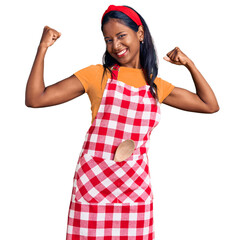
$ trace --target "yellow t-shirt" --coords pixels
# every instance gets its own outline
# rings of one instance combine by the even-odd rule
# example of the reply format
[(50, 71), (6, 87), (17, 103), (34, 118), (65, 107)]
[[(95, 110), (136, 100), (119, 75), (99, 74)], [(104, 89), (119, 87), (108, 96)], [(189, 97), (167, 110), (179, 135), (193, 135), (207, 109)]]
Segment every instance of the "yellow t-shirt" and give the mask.
[[(85, 90), (89, 97), (91, 103), (92, 119), (92, 124), (98, 111), (106, 84), (107, 81), (111, 76), (110, 72), (107, 70), (102, 80), (103, 74), (104, 69), (102, 64), (98, 64), (96, 65), (92, 65), (82, 69), (74, 73), (74, 74), (81, 82)], [(144, 75), (141, 69), (130, 68), (121, 66), (118, 73), (118, 80), (123, 82), (134, 87), (141, 87), (148, 84), (145, 79)], [(159, 102), (162, 103), (164, 99), (168, 96), (173, 89), (174, 85), (158, 77), (157, 77), (154, 82), (157, 86), (158, 92)]]

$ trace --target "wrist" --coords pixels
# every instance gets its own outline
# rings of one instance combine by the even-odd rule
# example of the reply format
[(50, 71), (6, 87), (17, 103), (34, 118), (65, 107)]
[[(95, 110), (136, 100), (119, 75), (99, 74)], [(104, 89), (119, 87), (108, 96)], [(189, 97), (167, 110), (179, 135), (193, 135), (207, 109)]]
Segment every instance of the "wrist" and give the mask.
[(189, 70), (194, 67), (195, 67), (195, 65), (193, 61), (191, 60), (190, 60), (186, 62), (185, 67), (189, 69)]
[(47, 51), (48, 47), (42, 43), (40, 43), (38, 47), (38, 49), (43, 51)]

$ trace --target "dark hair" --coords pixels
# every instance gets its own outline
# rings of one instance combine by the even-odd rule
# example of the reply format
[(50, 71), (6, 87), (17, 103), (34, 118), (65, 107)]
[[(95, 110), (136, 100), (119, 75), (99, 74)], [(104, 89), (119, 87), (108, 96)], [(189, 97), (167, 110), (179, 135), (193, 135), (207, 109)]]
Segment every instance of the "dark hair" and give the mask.
[[(141, 20), (144, 30), (144, 43), (140, 45), (140, 61), (144, 74), (145, 78), (147, 82), (150, 86), (150, 91), (153, 97), (158, 100), (157, 85), (153, 82), (157, 76), (158, 72), (158, 60), (156, 52), (150, 32), (147, 25), (145, 21), (140, 14), (135, 11), (132, 7), (125, 6), (131, 9), (137, 13)], [(106, 23), (112, 18), (118, 19), (121, 23), (127, 26), (136, 32), (138, 31), (139, 26), (125, 14), (121, 12), (117, 11), (109, 11), (104, 17), (102, 23), (101, 29), (103, 32), (103, 27), (105, 23)], [(112, 73), (110, 68), (115, 64), (121, 65), (109, 54), (107, 50), (106, 50), (103, 56), (103, 66), (104, 68), (103, 77), (107, 69)]]

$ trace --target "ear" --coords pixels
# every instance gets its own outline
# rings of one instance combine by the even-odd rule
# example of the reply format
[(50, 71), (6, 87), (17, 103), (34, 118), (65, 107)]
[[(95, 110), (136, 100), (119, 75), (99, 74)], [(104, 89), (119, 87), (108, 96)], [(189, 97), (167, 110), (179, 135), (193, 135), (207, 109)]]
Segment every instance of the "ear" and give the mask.
[(144, 39), (144, 30), (143, 25), (140, 25), (138, 29), (137, 34), (139, 41), (145, 40)]

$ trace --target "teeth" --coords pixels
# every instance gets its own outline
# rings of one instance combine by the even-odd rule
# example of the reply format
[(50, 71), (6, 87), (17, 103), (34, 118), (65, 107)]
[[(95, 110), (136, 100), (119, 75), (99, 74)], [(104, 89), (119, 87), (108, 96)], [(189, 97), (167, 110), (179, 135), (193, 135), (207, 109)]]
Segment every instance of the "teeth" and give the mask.
[(118, 53), (117, 54), (117, 55), (121, 55), (125, 53), (126, 51), (126, 49)]

